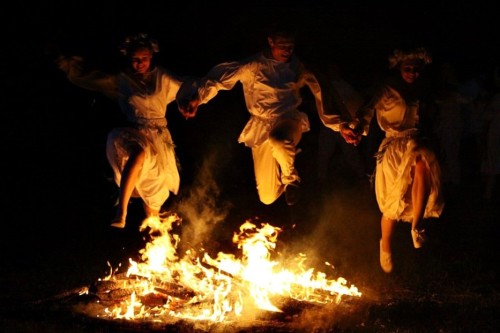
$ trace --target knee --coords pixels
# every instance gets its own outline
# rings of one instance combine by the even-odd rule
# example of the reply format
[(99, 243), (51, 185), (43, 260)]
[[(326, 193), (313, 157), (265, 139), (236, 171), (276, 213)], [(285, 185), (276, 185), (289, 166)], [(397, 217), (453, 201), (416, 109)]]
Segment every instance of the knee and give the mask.
[(415, 165), (414, 172), (414, 177), (420, 179), (427, 180), (429, 171), (428, 168), (427, 163), (422, 158), (418, 158)]
[(274, 203), (275, 199), (273, 200), (269, 198), (260, 198), (260, 200), (263, 204), (268, 205), (272, 205), (270, 204)]
[(260, 193), (259, 194), (259, 198), (262, 203), (266, 205), (270, 205), (276, 201), (277, 197), (275, 196), (268, 195), (264, 195)]

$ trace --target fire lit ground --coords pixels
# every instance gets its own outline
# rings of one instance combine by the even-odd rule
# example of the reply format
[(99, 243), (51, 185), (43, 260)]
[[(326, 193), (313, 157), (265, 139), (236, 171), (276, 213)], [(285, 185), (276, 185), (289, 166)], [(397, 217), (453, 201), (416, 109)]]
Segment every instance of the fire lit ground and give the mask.
[[(39, 101), (39, 109), (53, 107), (56, 121), (82, 122), (75, 128), (34, 122), (27, 125), (26, 136), (20, 138), (11, 167), (24, 177), (6, 177), (5, 182), (10, 191), (4, 211), (4, 231), (2, 235), (1, 327), (4, 332), (138, 332), (146, 331), (203, 332), (493, 332), (499, 329), (498, 250), (498, 198), (491, 205), (480, 201), (481, 186), (472, 149), (464, 150), (464, 182), (461, 187), (447, 193), (447, 205), (442, 218), (430, 222), (427, 226), (431, 239), (426, 247), (417, 251), (412, 246), (408, 225), (401, 224), (397, 230), (394, 253), (395, 271), (390, 275), (383, 274), (378, 263), (379, 215), (368, 181), (357, 183), (339, 155), (331, 167), (331, 182), (320, 187), (315, 181), (315, 144), (318, 122), (304, 137), (297, 163), (302, 172), (304, 191), (301, 204), (287, 207), (283, 198), (271, 206), (260, 205), (255, 191), (249, 150), (236, 143), (236, 136), (245, 117), (238, 92), (224, 94), (196, 119), (185, 121), (171, 111), (170, 122), (179, 147), (179, 158), (182, 164), (183, 190), (166, 204), (165, 212), (177, 214), (181, 220), (151, 221), (142, 228), (142, 209), (139, 202), (132, 202), (128, 225), (123, 231), (109, 227), (115, 188), (110, 181), (103, 147), (108, 124), (94, 124), (92, 117), (78, 118), (85, 112), (98, 115), (107, 102), (82, 93), (57, 78), (52, 86), (68, 95), (64, 100), (50, 95)], [(64, 111), (72, 107), (71, 115)]]

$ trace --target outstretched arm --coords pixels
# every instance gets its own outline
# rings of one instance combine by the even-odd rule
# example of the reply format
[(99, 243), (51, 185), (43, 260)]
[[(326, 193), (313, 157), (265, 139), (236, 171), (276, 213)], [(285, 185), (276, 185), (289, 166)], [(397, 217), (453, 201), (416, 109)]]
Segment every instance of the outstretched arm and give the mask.
[(179, 110), (186, 119), (195, 117), (199, 106), (206, 103), (216, 96), (220, 90), (229, 90), (233, 88), (240, 79), (244, 72), (242, 70), (243, 64), (239, 62), (226, 62), (214, 66), (204, 77), (197, 80), (189, 79), (184, 82), (178, 92), (176, 97)]
[(194, 80), (186, 80), (181, 86), (177, 93), (176, 99), (179, 111), (183, 116), (187, 119), (195, 117), (200, 103), (198, 92), (198, 83)]
[[(303, 83), (309, 87), (315, 99), (317, 111), (320, 119), (324, 125), (334, 131), (339, 132), (346, 142), (352, 144), (356, 145), (360, 142), (362, 133), (356, 128), (356, 121), (348, 121), (348, 119), (343, 119), (340, 110), (335, 110), (339, 112), (334, 113), (331, 109), (333, 108), (332, 103), (327, 103), (327, 98), (330, 97), (340, 99), (339, 96), (326, 96), (317, 76), (313, 72), (303, 68), (302, 73)], [(336, 90), (330, 87), (329, 91), (333, 94), (336, 94)], [(329, 87), (325, 78), (322, 82), (324, 86)]]
[(76, 56), (67, 56), (61, 53), (57, 47), (52, 45), (46, 46), (46, 53), (59, 69), (65, 73), (69, 81), (82, 88), (94, 91), (98, 91), (111, 98), (116, 98), (118, 91), (115, 75), (111, 75), (97, 70), (90, 69), (82, 57)]

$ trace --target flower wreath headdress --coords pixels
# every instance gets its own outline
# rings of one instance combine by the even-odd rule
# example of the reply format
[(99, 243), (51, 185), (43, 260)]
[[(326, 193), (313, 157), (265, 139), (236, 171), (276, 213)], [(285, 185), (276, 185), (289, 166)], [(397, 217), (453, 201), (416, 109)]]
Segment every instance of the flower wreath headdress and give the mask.
[(391, 69), (396, 67), (400, 64), (404, 62), (413, 61), (418, 63), (422, 65), (430, 64), (432, 62), (432, 58), (429, 53), (425, 48), (421, 47), (410, 51), (405, 51), (398, 49), (394, 50), (393, 54), (389, 58), (389, 68)]
[(159, 46), (157, 40), (150, 37), (145, 33), (140, 33), (132, 36), (127, 36), (123, 42), (120, 47), (120, 51), (123, 55), (127, 56), (132, 48), (136, 48), (142, 46), (149, 48), (153, 53), (159, 53)]

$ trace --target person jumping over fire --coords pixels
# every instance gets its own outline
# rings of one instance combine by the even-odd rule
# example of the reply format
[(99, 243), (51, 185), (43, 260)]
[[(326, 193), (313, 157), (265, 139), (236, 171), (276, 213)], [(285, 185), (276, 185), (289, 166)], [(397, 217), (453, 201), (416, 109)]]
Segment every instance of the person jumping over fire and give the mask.
[(70, 82), (82, 88), (100, 92), (118, 102), (122, 113), (126, 116), (127, 126), (117, 127), (111, 130), (107, 137), (106, 150), (107, 159), (114, 173), (114, 179), (119, 188), (119, 195), (115, 215), (110, 226), (123, 229), (126, 224), (127, 210), (131, 197), (141, 197), (146, 217), (158, 216), (162, 205), (169, 199), (170, 192), (177, 195), (180, 183), (180, 179), (173, 140), (167, 126), (166, 111), (169, 104), (174, 101), (183, 80), (166, 69), (153, 64), (153, 55), (159, 51), (158, 42), (145, 33), (140, 33), (126, 38), (119, 51), (127, 58), (128, 66), (117, 74), (110, 74), (95, 70), (85, 70), (86, 62), (80, 57), (56, 54), (55, 63), (65, 73)]
[(444, 205), (441, 189), (441, 169), (435, 154), (425, 134), (430, 133), (425, 110), (425, 85), (421, 85), (419, 79), (423, 68), (433, 60), (425, 48), (409, 49), (396, 49), (389, 58), (389, 67), (393, 72), (381, 86), (368, 104), (361, 108), (359, 127), (363, 129), (357, 139), (361, 140), (361, 135), (367, 135), (371, 119), (375, 114), (379, 126), (385, 134), (376, 154), (375, 191), (377, 201), (381, 214), (380, 265), (384, 272), (389, 273), (393, 270), (391, 243), (396, 222), (401, 221), (411, 223), (410, 233), (415, 248), (421, 248), (426, 240), (426, 235), (422, 219), (437, 218), (441, 215)]
[(300, 90), (307, 85), (314, 97), (316, 109), (323, 124), (333, 130), (341, 133), (345, 140), (349, 142), (354, 134), (349, 126), (344, 126), (339, 115), (328, 114), (325, 110), (321, 88), (315, 74), (304, 65), (295, 55), (295, 35), (288, 25), (279, 23), (272, 28), (267, 37), (268, 48), (241, 61), (225, 62), (214, 66), (206, 75), (191, 86), (184, 85), (179, 92), (178, 100), (179, 108), (186, 118), (194, 117), (200, 105), (206, 103), (216, 96), (220, 90), (232, 90), (239, 81), (242, 85), (246, 106), (250, 114), (250, 118), (240, 134), (238, 141), (251, 149), (253, 158), (255, 180), (260, 201), (268, 206), (273, 203), (285, 192), (286, 203), (291, 206), (298, 202), (300, 195), (300, 185), (301, 179), (295, 165), (297, 146), (303, 134), (311, 129), (307, 114), (298, 109), (302, 102)]

